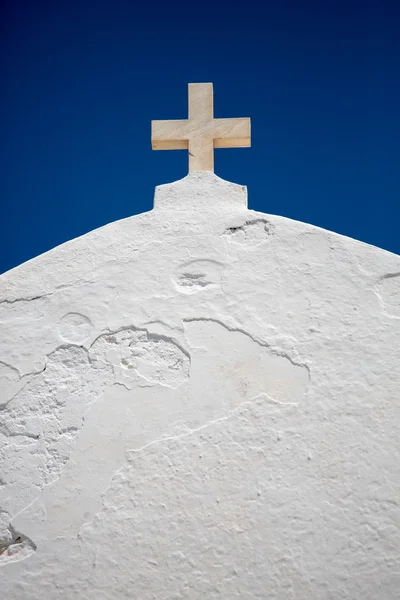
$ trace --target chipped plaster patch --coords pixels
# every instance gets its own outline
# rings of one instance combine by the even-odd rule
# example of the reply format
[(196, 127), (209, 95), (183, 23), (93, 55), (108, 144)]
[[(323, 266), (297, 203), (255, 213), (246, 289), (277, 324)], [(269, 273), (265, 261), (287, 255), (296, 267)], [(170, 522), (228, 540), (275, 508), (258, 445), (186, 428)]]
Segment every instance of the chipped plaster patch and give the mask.
[[(188, 377), (190, 360), (188, 354), (169, 338), (132, 327), (99, 336), (88, 350), (75, 345), (64, 344), (48, 355), (43, 371), (32, 375), (16, 393), (9, 398), (21, 382), (18, 371), (0, 362), (2, 378), (11, 385), (7, 398), (9, 403), (3, 405), (0, 433), (0, 457), (5, 478), (10, 482), (15, 482), (15, 491), (20, 488), (21, 505), (11, 501), (4, 488), (0, 488), (0, 506), (12, 513), (21, 510), (24, 504), (29, 503), (38, 489), (56, 480), (67, 462), (83, 422), (84, 415), (89, 406), (99, 398), (106, 387), (118, 380), (133, 386), (139, 378), (146, 381), (148, 385), (164, 385), (173, 388), (180, 386)], [(27, 486), (23, 480), (26, 475), (31, 483)], [(28, 473), (28, 464), (32, 470)], [(16, 472), (20, 476), (15, 479)]]
[(379, 299), (380, 299), (386, 314), (391, 317), (400, 318), (400, 273), (388, 273), (380, 279), (376, 288), (376, 291)]
[(257, 245), (267, 240), (272, 234), (272, 224), (265, 219), (256, 219), (248, 220), (242, 225), (228, 228), (224, 233), (228, 240), (240, 244)]
[(149, 332), (145, 329), (139, 329), (130, 326), (114, 333), (101, 335), (92, 345), (89, 352), (90, 359), (94, 363), (107, 363), (113, 366), (117, 381), (134, 384), (138, 376), (152, 384), (158, 384), (176, 388), (186, 381), (189, 375), (190, 359), (188, 353), (181, 348), (178, 343), (168, 337)]
[(194, 294), (220, 285), (223, 267), (223, 264), (212, 260), (201, 259), (187, 262), (180, 266), (176, 274), (173, 279), (174, 284), (178, 291), (184, 294)]
[[(100, 494), (120, 465), (125, 453), (129, 448), (152, 444), (151, 431), (156, 427), (162, 440), (181, 432), (187, 434), (213, 420), (220, 420), (242, 403), (257, 398), (266, 405), (296, 405), (304, 395), (309, 379), (307, 367), (295, 363), (286, 356), (277, 354), (266, 344), (243, 331), (229, 329), (222, 322), (202, 318), (185, 321), (184, 328), (186, 341), (190, 349), (190, 356), (169, 338), (150, 333), (145, 329), (130, 327), (111, 333), (100, 335), (89, 350), (89, 361), (92, 367), (101, 369), (102, 364), (113, 368), (116, 381), (120, 381), (121, 371), (134, 374), (144, 367), (148, 369), (147, 377), (156, 383), (161, 383), (156, 404), (153, 393), (144, 387), (139, 397), (144, 409), (148, 404), (148, 392), (154, 403), (146, 409), (151, 412), (151, 420), (137, 403), (140, 386), (139, 379), (135, 378), (117, 392), (111, 388), (85, 415), (84, 423), (69, 462), (57, 481), (43, 490), (38, 506), (42, 504), (46, 520), (40, 528), (35, 530), (36, 504), (19, 514), (14, 524), (36, 540), (69, 534), (92, 517), (99, 503)], [(71, 495), (71, 481), (75, 491), (79, 490), (79, 508), (75, 502), (75, 493)], [(71, 357), (63, 357), (62, 363), (72, 364), (75, 360), (74, 352)], [(188, 381), (188, 387), (178, 390), (183, 379)], [(106, 448), (101, 447), (105, 432), (108, 440)], [(131, 388), (135, 388), (134, 396), (126, 395)], [(161, 387), (168, 389), (168, 402)], [(63, 520), (59, 520), (60, 510), (64, 513)], [(91, 465), (89, 474), (86, 465)]]
[(30, 503), (37, 495), (38, 491), (58, 478), (69, 457), (83, 422), (84, 415), (89, 405), (97, 400), (105, 387), (112, 379), (112, 368), (108, 365), (97, 365), (97, 369), (93, 368), (89, 361), (87, 351), (79, 347), (66, 345), (57, 349), (48, 356), (45, 369), (40, 373), (33, 375), (8, 403), (1, 413), (0, 442), (0, 459), (2, 467), (2, 475), (8, 484), (0, 487), (0, 508), (11, 516), (17, 513)]
[(8, 535), (0, 539), (0, 566), (2, 566), (6, 563), (13, 561), (22, 560), (28, 558), (32, 553), (36, 551), (36, 544), (26, 536), (18, 532), (10, 525), (8, 525)]

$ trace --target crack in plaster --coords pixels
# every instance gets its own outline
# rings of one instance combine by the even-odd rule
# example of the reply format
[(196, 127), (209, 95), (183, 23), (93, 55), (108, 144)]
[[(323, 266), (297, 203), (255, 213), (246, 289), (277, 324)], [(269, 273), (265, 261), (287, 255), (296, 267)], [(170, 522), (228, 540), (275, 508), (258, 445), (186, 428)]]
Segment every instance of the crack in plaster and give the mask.
[[(135, 514), (143, 510), (137, 502), (148, 491), (141, 485), (132, 483), (150, 478), (155, 490), (159, 489), (162, 496), (165, 489), (163, 483), (156, 483), (159, 477), (164, 478), (165, 468), (158, 471), (158, 462), (162, 463), (165, 457), (169, 467), (178, 458), (175, 466), (183, 466), (175, 447), (171, 450), (169, 443), (183, 441), (184, 456), (191, 456), (190, 462), (185, 462), (182, 471), (185, 483), (182, 490), (184, 496), (191, 497), (193, 488), (191, 484), (187, 487), (186, 482), (194, 477), (198, 469), (195, 458), (202, 459), (202, 454), (194, 457), (192, 447), (204, 448), (204, 458), (216, 456), (214, 452), (209, 451), (210, 446), (215, 447), (218, 458), (222, 443), (228, 443), (235, 453), (244, 456), (250, 451), (262, 456), (276, 439), (282, 439), (277, 435), (275, 427), (265, 428), (265, 422), (261, 427), (259, 418), (261, 414), (264, 421), (268, 420), (267, 414), (263, 408), (266, 400), (275, 404), (273, 399), (264, 394), (262, 398), (258, 396), (243, 402), (220, 417), (211, 419), (197, 428), (188, 428), (183, 433), (159, 437), (137, 448), (126, 450), (126, 461), (113, 475), (109, 485), (101, 495), (102, 506), (92, 519), (81, 526), (76, 537), (85, 544), (90, 544), (93, 535), (96, 539), (102, 530), (102, 523), (108, 523), (110, 517), (109, 510), (113, 515), (118, 511), (122, 520), (131, 518), (121, 505), (125, 500), (133, 502), (134, 510), (132, 516), (135, 520)], [(269, 443), (247, 447), (245, 440), (249, 441), (254, 437), (253, 426), (261, 436), (260, 441), (264, 441), (265, 431), (269, 431)], [(144, 469), (139, 466), (133, 469), (139, 455), (146, 455), (141, 460), (148, 465)], [(235, 502), (229, 499), (229, 515)], [(298, 405), (287, 405), (283, 408), (291, 410)], [(240, 418), (240, 423), (235, 425), (233, 421), (236, 417)], [(190, 441), (196, 434), (200, 434), (197, 441)], [(218, 434), (209, 431), (216, 425)], [(165, 448), (159, 451), (153, 448), (157, 445)], [(132, 478), (131, 468), (137, 474), (136, 478)], [(143, 538), (138, 536), (137, 540), (139, 547)], [(243, 424), (245, 429), (244, 440), (240, 439), (243, 432)], [(218, 464), (224, 465), (222, 454)], [(222, 428), (217, 426), (228, 423), (232, 424)], [(157, 517), (163, 519), (163, 510)], [(257, 491), (257, 498), (261, 497), (261, 492)], [(178, 472), (177, 478), (179, 482), (179, 469), (173, 469)], [(207, 520), (211, 513), (206, 510)], [(138, 530), (133, 526), (134, 536)], [(220, 488), (218, 483), (213, 491)], [(125, 484), (129, 488), (124, 492)], [(200, 474), (199, 483), (203, 480)], [(145, 553), (148, 547), (145, 542)], [(228, 455), (232, 455), (228, 448)], [(234, 455), (231, 460), (236, 461)]]
[[(257, 397), (255, 398), (241, 403), (237, 406), (231, 411), (225, 415), (219, 418), (213, 419), (206, 423), (196, 428), (191, 429), (185, 424), (188, 430), (183, 433), (173, 436), (165, 436), (151, 441), (139, 448), (135, 449), (127, 449), (126, 452), (129, 456), (129, 453), (138, 453), (143, 451), (156, 444), (169, 441), (173, 441), (188, 437), (201, 431), (215, 424), (225, 421), (233, 416), (245, 406), (249, 405), (253, 402), (259, 398)], [(113, 476), (117, 475), (120, 470), (120, 468)]]
[(6, 437), (25, 437), (31, 439), (38, 440), (40, 436), (39, 434), (32, 434), (25, 432), (17, 433), (11, 432), (8, 428), (1, 425), (0, 426), (0, 434), (4, 435)]
[(390, 279), (397, 277), (400, 277), (400, 272), (395, 272), (393, 273), (389, 273), (385, 274), (380, 278), (381, 280)]
[(310, 367), (305, 363), (296, 361), (291, 357), (289, 353), (283, 350), (275, 348), (270, 344), (251, 334), (238, 326), (233, 327), (229, 326), (222, 321), (214, 317), (187, 317), (183, 319), (183, 323), (200, 322), (209, 322), (216, 323), (228, 331), (240, 333), (246, 336), (260, 346), (268, 349), (271, 354), (287, 359), (293, 366), (305, 368), (307, 370), (309, 379), (311, 379), (311, 374)]
[[(246, 406), (250, 407), (252, 404), (257, 403), (262, 399), (268, 402), (284, 407), (296, 407), (300, 404), (297, 402), (292, 403), (286, 402), (281, 402), (271, 397), (265, 393), (257, 395), (251, 399), (240, 403), (233, 409), (226, 414), (215, 419), (212, 419), (206, 423), (196, 428), (191, 428), (185, 423), (181, 424), (188, 430), (184, 432), (173, 436), (164, 436), (151, 441), (144, 445), (138, 448), (127, 449), (125, 453), (138, 453), (143, 451), (156, 444), (169, 441), (173, 441), (188, 437), (212, 426), (225, 421), (233, 417), (237, 413), (241, 411)], [(120, 469), (114, 473), (113, 477), (118, 474), (121, 469)], [(107, 488), (106, 493), (109, 488)]]
[(83, 286), (88, 284), (95, 283), (95, 280), (90, 280), (86, 281), (81, 279), (80, 281), (68, 284), (64, 284), (56, 287), (53, 291), (41, 294), (34, 296), (23, 298), (17, 298), (13, 300), (4, 299), (0, 301), (0, 305), (12, 305), (20, 303), (29, 303), (33, 301), (39, 300), (50, 297), (54, 295), (60, 291), (73, 287), (77, 289)]
[(18, 379), (16, 383), (22, 382), (25, 379), (27, 379), (23, 385), (19, 388), (17, 390), (6, 402), (0, 404), (0, 411), (5, 410), (10, 402), (11, 402), (22, 392), (35, 376), (42, 374), (46, 369), (46, 363), (43, 368), (37, 371), (28, 372), (21, 375), (18, 369), (0, 360), (0, 364), (10, 369), (18, 374)]
[(19, 378), (20, 379), (21, 379), (21, 375), (19, 370), (15, 367), (10, 364), (7, 363), (1, 360), (0, 361), (0, 365), (4, 365), (3, 366), (8, 368), (13, 371), (15, 371)]
[(56, 292), (52, 292), (52, 293), (35, 296), (24, 298), (17, 298), (13, 300), (11, 300), (5, 299), (0, 301), (0, 306), (4, 304), (7, 305), (11, 305), (19, 303), (28, 303), (33, 301), (42, 299), (48, 297), (48, 295), (51, 295)]
[[(83, 523), (78, 532), (77, 537), (81, 538), (82, 532), (91, 526), (105, 508), (104, 499), (112, 488), (115, 481), (121, 473), (132, 460), (132, 456), (143, 452), (155, 445), (165, 443), (171, 441), (177, 441), (194, 435), (212, 426), (229, 420), (244, 408), (258, 401), (258, 396), (250, 400), (238, 404), (235, 408), (224, 415), (215, 419), (212, 419), (206, 423), (196, 428), (189, 428), (185, 422), (182, 426), (186, 428), (185, 432), (172, 436), (162, 436), (151, 441), (138, 448), (131, 448), (126, 450), (125, 454), (128, 460), (119, 468), (114, 472), (111, 478), (110, 483), (101, 493), (102, 503), (101, 509), (95, 513), (90, 521)], [(272, 400), (265, 394), (264, 396), (269, 400)]]

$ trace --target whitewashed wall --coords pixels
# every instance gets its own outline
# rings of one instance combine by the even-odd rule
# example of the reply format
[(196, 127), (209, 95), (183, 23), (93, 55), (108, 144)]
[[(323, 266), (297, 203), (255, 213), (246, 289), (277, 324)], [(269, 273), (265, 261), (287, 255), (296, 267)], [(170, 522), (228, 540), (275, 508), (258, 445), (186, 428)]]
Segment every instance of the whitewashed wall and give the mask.
[(391, 600), (399, 597), (400, 381), (400, 257), (300, 222), (247, 210), (246, 189), (207, 173), (195, 173), (181, 181), (156, 188), (155, 210), (109, 225), (63, 245), (3, 275), (0, 281), (0, 455), (0, 576), (2, 597), (9, 599), (257, 599)]

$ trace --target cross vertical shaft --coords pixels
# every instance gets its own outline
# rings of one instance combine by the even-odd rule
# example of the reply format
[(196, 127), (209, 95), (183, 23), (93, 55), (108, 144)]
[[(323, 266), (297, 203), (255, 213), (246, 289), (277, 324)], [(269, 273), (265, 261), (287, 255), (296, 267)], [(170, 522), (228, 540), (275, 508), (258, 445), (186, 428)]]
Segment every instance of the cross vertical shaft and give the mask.
[(189, 172), (199, 170), (210, 171), (214, 171), (214, 146), (212, 136), (207, 131), (207, 125), (213, 121), (213, 88), (212, 84), (189, 84), (188, 89), (188, 117), (193, 127), (193, 133), (189, 139)]

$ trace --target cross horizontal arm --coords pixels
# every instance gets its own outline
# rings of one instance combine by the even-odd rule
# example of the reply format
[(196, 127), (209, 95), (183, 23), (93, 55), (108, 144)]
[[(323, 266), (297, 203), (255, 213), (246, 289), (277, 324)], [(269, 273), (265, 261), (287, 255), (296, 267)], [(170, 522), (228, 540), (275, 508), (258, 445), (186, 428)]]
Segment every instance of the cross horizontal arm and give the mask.
[(214, 119), (213, 123), (214, 129), (213, 135), (214, 143), (214, 148), (225, 148), (246, 147), (250, 147), (250, 118), (222, 118), (220, 119)]
[(188, 149), (188, 141), (196, 135), (196, 130), (199, 129), (210, 138), (214, 140), (213, 147), (220, 148), (250, 147), (250, 118), (222, 118), (220, 119), (215, 119), (205, 124), (189, 120), (156, 120), (152, 121), (152, 146), (153, 150), (179, 149)]
[(151, 124), (151, 130), (152, 150), (159, 150), (188, 149), (188, 120), (153, 120)]

